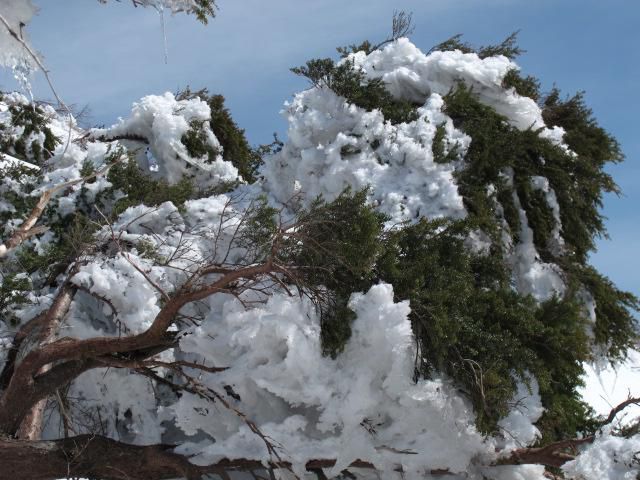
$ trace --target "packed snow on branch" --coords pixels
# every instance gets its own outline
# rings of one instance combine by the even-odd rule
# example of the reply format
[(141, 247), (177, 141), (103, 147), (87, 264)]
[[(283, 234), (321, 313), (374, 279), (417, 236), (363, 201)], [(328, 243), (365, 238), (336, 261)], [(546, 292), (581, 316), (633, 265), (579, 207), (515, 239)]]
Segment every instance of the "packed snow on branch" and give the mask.
[[(261, 201), (291, 217), (295, 208), (308, 207), (320, 196), (327, 201), (335, 200), (348, 186), (355, 192), (368, 187), (368, 202), (387, 217), (387, 228), (437, 218), (464, 219), (469, 215), (455, 177), (465, 166), (465, 155), (473, 141), (445, 112), (443, 97), (461, 81), (473, 90), (481, 102), (504, 115), (517, 130), (540, 129), (540, 134), (566, 150), (561, 127), (546, 128), (537, 102), (502, 86), (503, 78), (517, 65), (503, 56), (484, 58), (456, 51), (425, 54), (404, 38), (368, 55), (360, 51), (347, 58), (370, 79), (381, 78), (393, 96), (417, 104), (417, 120), (393, 125), (377, 110), (367, 111), (350, 103), (326, 87), (314, 87), (296, 95), (284, 112), (289, 122), (288, 138), (281, 151), (265, 161), (258, 184), (245, 185), (212, 131), (210, 106), (198, 98), (179, 100), (172, 94), (145, 97), (134, 105), (131, 115), (109, 128), (85, 131), (73, 126), (70, 144), (49, 141), (44, 124), (57, 139), (66, 139), (68, 124), (50, 106), (41, 106), (36, 129), (15, 121), (28, 100), (17, 94), (0, 97), (0, 124), (13, 156), (31, 159), (25, 171), (0, 177), (0, 192), (7, 198), (22, 194), (31, 201), (62, 182), (70, 185), (55, 194), (44, 215), (54, 223), (101, 200), (115, 214), (114, 222), (94, 221), (98, 249), (85, 253), (69, 279), (79, 290), (57, 337), (129, 336), (148, 330), (170, 296), (180, 292), (202, 264), (239, 265), (249, 254), (238, 240), (247, 229), (246, 220)], [(363, 478), (425, 478), (432, 473), (445, 472), (448, 478), (475, 478), (543, 480), (543, 466), (489, 466), (541, 437), (535, 423), (544, 411), (535, 377), (521, 383), (496, 434), (485, 436), (476, 428), (473, 408), (468, 397), (443, 373), (415, 380), (416, 343), (409, 318), (411, 303), (394, 299), (394, 286), (383, 282), (350, 297), (348, 307), (355, 313), (350, 340), (335, 358), (323, 355), (318, 307), (308, 298), (290, 294), (288, 286), (267, 280), (238, 295), (222, 290), (181, 310), (178, 347), (153, 357), (160, 362), (182, 362), (227, 368), (216, 373), (193, 371), (202, 387), (222, 394), (232, 409), (192, 392), (172, 393), (173, 374), (160, 372), (153, 382), (126, 369), (94, 369), (83, 374), (69, 386), (67, 407), (83, 418), (85, 427), (133, 444), (172, 443), (195, 464), (206, 465), (230, 458), (274, 462), (273, 452), (252, 425), (277, 446), (280, 457), (292, 465), (292, 471), (278, 474), (306, 477), (305, 464), (311, 459), (336, 459), (330, 474), (335, 476), (358, 460), (372, 464), (379, 472), (351, 469)], [(560, 267), (541, 259), (517, 192), (512, 195), (521, 227), (515, 238), (503, 239), (516, 288), (542, 302), (567, 291)], [(637, 435), (628, 443), (605, 432), (563, 471), (572, 479), (632, 479), (639, 472)], [(39, 287), (28, 292), (25, 301), (12, 307), (12, 325), (22, 324), (51, 305), (56, 277), (65, 272), (53, 272), (50, 279), (40, 272), (24, 279)], [(125, 182), (115, 188), (112, 174), (96, 174), (107, 167), (124, 169), (134, 164), (158, 182), (133, 204), (121, 204), (131, 186)], [(563, 252), (560, 204), (547, 178), (536, 176), (530, 188), (542, 193), (554, 222), (550, 236), (554, 253)], [(207, 194), (200, 198), (146, 205), (158, 190), (168, 190), (188, 179)], [(9, 238), (29, 211), (1, 200), (2, 238)], [(45, 254), (60, 230), (26, 239), (20, 248)], [(67, 419), (54, 409), (44, 435), (56, 439)], [(193, 157), (184, 141), (191, 129), (209, 154)], [(452, 161), (436, 162), (433, 143), (438, 137)], [(467, 240), (476, 251), (483, 251), (488, 237), (479, 231)], [(2, 159), (2, 172), (11, 170), (20, 159)], [(176, 10), (193, 2), (163, 2)], [(14, 327), (4, 321), (0, 340)], [(0, 60), (6, 65), (11, 52), (3, 50)], [(253, 423), (249, 424), (234, 409), (245, 413)]]
[(638, 466), (640, 447), (640, 435), (637, 434), (628, 439), (604, 434), (597, 438), (595, 442), (587, 447), (584, 453), (564, 466), (563, 471), (571, 478), (600, 478), (620, 480), (632, 480), (636, 478), (640, 470)]
[[(154, 175), (173, 183), (180, 181), (184, 176), (193, 172), (197, 184), (206, 187), (222, 182), (232, 182), (237, 180), (238, 173), (234, 166), (228, 162), (224, 162), (221, 155), (223, 151), (218, 140), (212, 132), (208, 122), (211, 116), (210, 107), (203, 101), (197, 98), (188, 100), (176, 100), (173, 94), (167, 92), (163, 95), (145, 97), (139, 102), (135, 103), (130, 117), (121, 120), (109, 129), (93, 129), (93, 137), (114, 138), (132, 138), (149, 144), (146, 158), (138, 154), (138, 161), (148, 170), (153, 167), (158, 170)], [(212, 157), (191, 158), (187, 148), (181, 139), (196, 124), (201, 130), (206, 147), (216, 152)]]

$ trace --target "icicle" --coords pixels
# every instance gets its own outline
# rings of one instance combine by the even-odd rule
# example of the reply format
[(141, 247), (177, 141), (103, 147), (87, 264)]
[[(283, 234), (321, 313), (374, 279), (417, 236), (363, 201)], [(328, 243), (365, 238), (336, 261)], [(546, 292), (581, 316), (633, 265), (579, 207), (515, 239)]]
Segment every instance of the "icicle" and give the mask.
[(31, 83), (29, 78), (33, 70), (33, 69), (25, 59), (21, 59), (12, 66), (13, 77), (16, 81), (20, 86), (20, 87), (28, 96), (33, 105), (34, 100)]
[(166, 33), (165, 27), (164, 12), (164, 3), (159, 1), (156, 5), (156, 9), (158, 12), (160, 19), (161, 27), (161, 31), (163, 39), (164, 59), (164, 63), (168, 65), (168, 53)]

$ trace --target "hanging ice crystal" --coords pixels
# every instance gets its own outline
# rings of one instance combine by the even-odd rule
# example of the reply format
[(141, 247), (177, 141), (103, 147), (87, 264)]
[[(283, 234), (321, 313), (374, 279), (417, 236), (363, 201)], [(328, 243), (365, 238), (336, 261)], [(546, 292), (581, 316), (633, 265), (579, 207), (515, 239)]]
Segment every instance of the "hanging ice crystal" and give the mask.
[(13, 76), (16, 81), (19, 85), (22, 90), (26, 93), (32, 103), (34, 100), (30, 78), (34, 70), (32, 66), (23, 58), (15, 63), (12, 67)]
[(168, 53), (166, 31), (165, 27), (164, 10), (164, 5), (162, 1), (156, 2), (155, 8), (158, 13), (160, 18), (161, 32), (163, 41), (164, 63), (168, 65)]

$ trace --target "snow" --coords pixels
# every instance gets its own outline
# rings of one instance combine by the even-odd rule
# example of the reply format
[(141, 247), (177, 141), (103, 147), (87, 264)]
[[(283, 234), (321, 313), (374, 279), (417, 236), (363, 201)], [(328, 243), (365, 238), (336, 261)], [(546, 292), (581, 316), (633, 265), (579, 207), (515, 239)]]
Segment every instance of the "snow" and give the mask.
[(497, 466), (483, 469), (483, 473), (491, 480), (545, 480), (549, 477), (544, 477), (545, 467), (541, 465), (520, 465), (516, 466)]
[[(195, 181), (202, 187), (214, 186), (222, 182), (232, 182), (239, 179), (237, 169), (229, 162), (224, 161), (221, 156), (222, 148), (206, 121), (210, 120), (211, 114), (209, 106), (203, 101), (197, 98), (177, 101), (173, 94), (168, 92), (162, 95), (149, 95), (134, 103), (130, 118), (121, 120), (109, 129), (93, 129), (92, 133), (94, 137), (104, 137), (108, 139), (119, 136), (140, 136), (149, 143), (149, 148), (158, 169), (154, 174), (172, 183), (176, 183), (185, 177), (195, 174)], [(205, 122), (203, 127), (208, 145), (220, 152), (211, 164), (206, 158), (191, 158), (181, 140), (182, 136), (189, 130), (191, 122)], [(145, 155), (144, 157), (143, 168), (150, 169)]]
[(498, 56), (481, 59), (474, 53), (463, 53), (458, 50), (442, 52), (437, 51), (427, 55), (423, 53), (406, 38), (402, 38), (379, 50), (375, 51), (368, 55), (361, 51), (350, 55), (348, 59), (353, 61), (356, 66), (362, 68), (368, 76), (373, 78), (382, 77), (392, 95), (422, 104), (433, 92), (444, 96), (459, 82), (463, 82), (477, 94), (480, 101), (493, 108), (500, 114), (508, 118), (511, 124), (520, 129), (545, 127), (540, 109), (532, 99), (520, 96), (513, 90), (506, 91), (502, 86), (503, 79), (510, 70), (519, 68), (515, 63), (503, 56)]
[[(566, 287), (562, 278), (562, 271), (556, 264), (543, 262), (540, 258), (533, 241), (533, 230), (529, 227), (526, 213), (521, 204), (517, 191), (513, 189), (512, 196), (514, 205), (518, 212), (520, 225), (519, 242), (513, 246), (509, 261), (511, 265), (517, 290), (522, 293), (532, 295), (537, 301), (542, 302), (550, 299), (556, 296), (560, 297), (564, 294)], [(513, 186), (513, 171), (509, 168), (505, 173), (509, 186)], [(533, 177), (540, 179), (541, 177)]]
[(137, 0), (137, 4), (143, 7), (150, 7), (158, 10), (162, 10), (166, 9), (171, 11), (172, 13), (187, 12), (191, 12), (198, 7), (198, 0)]
[(386, 122), (379, 111), (368, 112), (346, 102), (329, 89), (305, 91), (297, 95), (287, 109), (289, 124), (288, 141), (282, 151), (267, 163), (262, 172), (266, 180), (266, 187), (280, 202), (286, 202), (300, 191), (307, 203), (320, 195), (328, 201), (335, 199), (347, 186), (357, 191), (369, 186), (371, 202), (390, 217), (392, 222), (414, 220), (421, 216), (462, 218), (466, 214), (453, 179), (456, 164), (439, 164), (434, 162), (431, 146), (438, 124), (445, 122), (446, 138), (450, 145), (457, 145), (462, 153), (469, 144), (470, 138), (454, 128), (451, 120), (441, 112), (443, 104), (442, 97), (435, 95), (419, 110), (420, 119), (408, 124), (392, 125)]
[[(164, 294), (173, 294), (205, 260), (235, 267), (247, 253), (233, 241), (244, 229), (243, 218), (261, 194), (276, 208), (298, 202), (306, 206), (319, 196), (332, 201), (346, 188), (358, 190), (368, 187), (369, 202), (389, 217), (387, 227), (424, 218), (465, 218), (466, 213), (454, 174), (465, 167), (464, 154), (473, 140), (455, 127), (443, 110), (443, 96), (461, 80), (517, 128), (541, 128), (541, 135), (564, 148), (562, 128), (546, 128), (536, 103), (501, 87), (505, 73), (518, 66), (505, 57), (481, 58), (457, 51), (425, 54), (404, 38), (368, 55), (359, 52), (348, 58), (370, 78), (382, 77), (393, 95), (421, 104), (416, 121), (391, 125), (378, 110), (369, 112), (350, 104), (327, 88), (313, 88), (297, 94), (283, 112), (289, 122), (288, 139), (282, 150), (266, 162), (261, 171), (264, 181), (225, 194), (190, 200), (180, 208), (168, 201), (157, 206), (133, 205), (96, 233), (105, 246), (75, 272), (71, 282), (82, 287), (58, 336), (82, 338), (144, 332), (160, 310)], [(395, 470), (401, 466), (407, 479), (424, 478), (432, 468), (472, 478), (543, 480), (544, 467), (534, 465), (482, 467), (518, 448), (534, 443), (540, 434), (535, 424), (543, 412), (536, 378), (520, 384), (511, 402), (513, 409), (499, 422), (500, 434), (487, 437), (477, 432), (471, 403), (445, 375), (413, 382), (415, 346), (409, 319), (410, 303), (393, 301), (393, 286), (381, 283), (351, 296), (349, 307), (357, 314), (345, 350), (334, 359), (322, 355), (318, 314), (310, 300), (288, 295), (284, 288), (274, 288), (269, 298), (247, 293), (239, 298), (219, 293), (181, 312), (203, 318), (197, 325), (171, 327), (181, 331), (179, 348), (162, 356), (229, 368), (217, 373), (196, 372), (197, 380), (246, 414), (279, 448), (279, 453), (302, 478), (306, 461), (312, 458), (336, 458), (335, 474), (357, 459), (373, 462), (382, 478), (397, 478)], [(77, 178), (85, 161), (101, 169), (116, 148), (132, 155), (142, 169), (172, 184), (192, 175), (200, 187), (212, 187), (240, 180), (236, 168), (222, 159), (220, 143), (209, 126), (210, 107), (200, 99), (178, 100), (170, 93), (146, 96), (133, 105), (131, 115), (109, 128), (84, 132), (73, 124), (70, 145), (59, 145), (41, 172), (34, 194)], [(71, 387), (70, 396), (81, 400), (92, 411), (109, 411), (106, 433), (132, 443), (174, 443), (196, 463), (207, 463), (230, 457), (272, 461), (264, 443), (237, 415), (217, 403), (186, 393), (179, 397), (160, 391), (150, 381), (124, 370), (98, 369), (83, 374)], [(519, 195), (512, 193), (521, 224), (518, 243), (505, 242), (516, 289), (541, 301), (566, 292), (560, 267), (541, 261)], [(640, 438), (624, 443), (605, 432), (564, 470), (573, 477), (630, 479)], [(639, 384), (640, 353), (631, 351), (629, 361), (617, 368), (588, 369), (583, 397), (601, 414), (626, 397), (626, 389)], [(89, 202), (111, 185), (102, 175), (94, 183), (72, 186), (52, 201), (52, 214), (62, 217), (77, 210), (81, 193)], [(181, 139), (193, 122), (202, 123), (207, 144), (219, 152), (214, 160), (190, 157)], [(563, 250), (559, 204), (547, 178), (533, 177), (530, 185), (543, 193), (555, 219), (551, 246), (557, 254)], [(26, 320), (49, 305), (53, 291), (47, 287), (32, 295), (33, 302), (15, 313)], [(436, 128), (444, 125), (446, 149), (459, 155), (448, 163), (436, 163), (432, 151)], [(464, 243), (478, 253), (489, 252), (488, 234), (477, 229)], [(53, 132), (63, 139), (68, 134), (67, 121), (45, 106)], [(193, 7), (193, 1), (148, 1), (145, 5), (177, 11)], [(7, 104), (29, 100), (13, 93), (0, 100), (0, 122), (8, 122)], [(41, 253), (54, 238), (51, 232), (29, 242)], [(594, 320), (595, 306), (588, 292), (584, 292), (585, 312)], [(3, 179), (0, 188), (22, 190), (9, 179)], [(13, 212), (11, 203), (0, 201), (0, 212)], [(3, 228), (9, 229), (23, 221), (13, 217)], [(20, 160), (4, 156), (0, 167)], [(163, 261), (151, 261), (146, 246)], [(145, 152), (136, 136), (149, 144)], [(512, 172), (504, 171), (505, 178), (512, 182)], [(129, 252), (118, 249), (126, 242)], [(229, 386), (235, 395), (224, 395)]]
[(562, 225), (560, 215), (560, 209), (555, 192), (551, 187), (547, 178), (539, 176), (532, 176), (531, 181), (532, 187), (543, 192), (547, 203), (552, 212), (555, 223), (551, 232), (550, 245), (551, 252), (556, 256), (560, 256), (564, 251), (564, 240), (561, 235)]
[[(584, 365), (585, 371), (584, 381), (586, 385), (580, 389), (581, 396), (598, 414), (606, 416), (613, 407), (623, 402), (630, 396), (640, 398), (640, 351), (631, 349), (626, 360), (616, 365), (603, 362)], [(640, 417), (640, 405), (631, 405), (625, 409), (623, 414), (618, 415), (617, 421), (624, 425)]]
[[(130, 333), (138, 333), (148, 328), (160, 309), (158, 305), (157, 293), (134, 266), (132, 262), (146, 270), (148, 262), (129, 254), (124, 254), (107, 260), (102, 264), (97, 262), (81, 267), (80, 272), (73, 277), (73, 282), (86, 288), (91, 292), (107, 299), (113, 304), (118, 314), (118, 319)], [(78, 329), (85, 322), (82, 312), (77, 317)], [(70, 325), (76, 334), (73, 325), (76, 316), (71, 315)], [(87, 337), (94, 336), (99, 332), (88, 332)], [(123, 255), (128, 255), (128, 259)]]
[(0, 152), (0, 169), (4, 169), (14, 167), (16, 166), (23, 167), (37, 171), (41, 169), (38, 166), (18, 159), (6, 153)]
[[(210, 301), (212, 312), (204, 323), (181, 341), (181, 351), (195, 354), (208, 365), (226, 366), (230, 369), (215, 375), (218, 385), (231, 385), (242, 400), (237, 406), (249, 412), (263, 432), (283, 446), (287, 458), (300, 470), (309, 458), (336, 458), (335, 474), (357, 459), (370, 459), (382, 472), (390, 472), (400, 464), (407, 473), (407, 478), (420, 478), (425, 469), (448, 469), (453, 472), (464, 472), (478, 455), (490, 455), (491, 445), (475, 430), (471, 406), (446, 379), (421, 380), (417, 384), (412, 381), (414, 350), (407, 302), (394, 303), (392, 286), (380, 283), (365, 293), (352, 295), (350, 306), (357, 314), (352, 335), (343, 353), (335, 360), (322, 356), (319, 326), (313, 306), (307, 300), (274, 294), (263, 308), (245, 310), (235, 299), (214, 297)], [(197, 452), (193, 462), (205, 463), (227, 458), (251, 457), (269, 461), (269, 455), (263, 443), (234, 414), (206, 415), (193, 413), (210, 407), (206, 402), (190, 396), (183, 396), (172, 408), (181, 428), (188, 436), (202, 430), (219, 440), (208, 446), (185, 445), (178, 450)]]
[[(389, 225), (426, 218), (465, 218), (466, 212), (454, 178), (456, 170), (464, 168), (463, 157), (472, 139), (454, 127), (452, 120), (443, 112), (443, 97), (461, 81), (473, 90), (479, 100), (503, 115), (518, 129), (539, 128), (542, 136), (561, 146), (564, 132), (561, 128), (548, 129), (544, 124), (540, 109), (534, 101), (502, 87), (503, 76), (518, 65), (503, 56), (481, 59), (475, 54), (465, 54), (459, 51), (424, 53), (404, 37), (368, 55), (363, 52), (352, 53), (345, 61), (351, 61), (370, 78), (382, 78), (393, 96), (424, 105), (418, 109), (419, 118), (413, 122), (390, 125), (377, 110), (369, 112), (349, 104), (325, 87), (312, 88), (296, 95), (284, 112), (289, 124), (288, 139), (280, 153), (275, 155), (263, 168), (264, 188), (281, 203), (295, 199), (307, 204), (319, 196), (331, 202), (347, 187), (358, 190), (369, 187), (369, 201), (389, 217)], [(533, 233), (515, 192), (514, 201), (519, 211), (521, 223), (520, 242), (512, 247), (510, 259), (517, 289), (541, 301), (563, 293), (566, 289), (559, 266), (542, 262), (533, 242)], [(561, 253), (563, 246), (559, 208), (556, 197), (546, 178), (534, 177), (531, 185), (543, 191), (556, 220), (552, 236), (552, 249)], [(459, 159), (443, 164), (434, 162), (432, 147), (436, 126), (445, 126), (445, 144), (450, 148), (457, 147)], [(467, 242), (478, 251), (486, 250), (486, 243), (479, 232)], [(504, 172), (509, 178), (513, 172)]]
[(525, 385), (521, 382), (518, 383), (518, 388), (511, 402), (513, 407), (509, 414), (498, 422), (498, 426), (504, 432), (505, 442), (503, 448), (507, 451), (514, 448), (519, 448), (531, 444), (540, 436), (540, 432), (534, 424), (542, 415), (544, 411), (539, 393), (537, 381), (532, 376), (529, 380), (530, 386)]
[(565, 464), (561, 470), (570, 478), (582, 480), (636, 480), (640, 474), (640, 434), (635, 435), (628, 439), (609, 435), (605, 432), (598, 436), (594, 442), (583, 450), (576, 459)]

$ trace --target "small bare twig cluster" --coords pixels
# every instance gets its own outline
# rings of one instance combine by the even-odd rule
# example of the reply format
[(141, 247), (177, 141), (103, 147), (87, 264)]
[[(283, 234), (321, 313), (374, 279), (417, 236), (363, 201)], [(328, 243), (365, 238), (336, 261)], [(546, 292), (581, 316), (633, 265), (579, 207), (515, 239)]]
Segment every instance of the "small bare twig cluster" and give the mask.
[(415, 28), (412, 22), (413, 20), (413, 14), (402, 11), (394, 11), (392, 19), (392, 29), (391, 36), (378, 44), (371, 48), (371, 52), (379, 49), (386, 44), (391, 43), (401, 38), (410, 36), (414, 33)]

